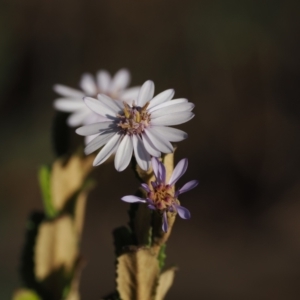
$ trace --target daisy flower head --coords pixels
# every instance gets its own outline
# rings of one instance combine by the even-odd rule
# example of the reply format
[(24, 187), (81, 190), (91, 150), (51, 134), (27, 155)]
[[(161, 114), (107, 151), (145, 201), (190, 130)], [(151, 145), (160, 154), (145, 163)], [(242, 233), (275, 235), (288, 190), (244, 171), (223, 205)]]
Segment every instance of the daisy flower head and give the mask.
[(186, 99), (176, 99), (172, 100), (174, 93), (173, 89), (167, 90), (153, 97), (154, 93), (154, 83), (149, 80), (144, 83), (140, 89), (137, 97), (123, 102), (117, 100), (113, 101), (105, 95), (101, 94), (98, 95), (98, 100), (90, 97), (85, 97), (84, 100), (87, 106), (97, 114), (106, 119), (93, 124), (81, 127), (75, 131), (80, 135), (86, 136), (98, 134), (99, 135), (86, 146), (85, 151), (87, 155), (104, 146), (95, 158), (93, 165), (96, 166), (101, 164), (110, 157), (110, 155), (115, 153), (115, 167), (117, 171), (122, 171), (127, 167), (130, 162), (133, 151), (137, 162), (142, 170), (148, 170), (150, 166), (151, 156), (156, 157), (161, 157), (161, 152), (166, 153), (174, 152), (171, 142), (178, 142), (188, 137), (186, 133), (178, 129), (172, 128), (167, 126), (182, 124), (190, 120), (195, 115), (191, 112), (195, 106)]
[[(54, 91), (62, 97), (60, 97), (54, 101), (54, 107), (60, 111), (71, 113), (67, 120), (67, 124), (71, 127), (77, 127), (83, 125), (87, 125), (107, 119), (95, 113), (83, 102), (83, 97), (88, 96), (96, 97), (100, 93), (104, 94), (113, 99), (127, 100), (129, 99), (136, 98), (140, 87), (135, 87), (127, 89), (131, 79), (130, 72), (126, 69), (120, 69), (113, 77), (105, 70), (99, 70), (95, 78), (91, 73), (86, 73), (82, 75), (79, 85), (81, 90), (75, 89), (59, 84), (54, 85)], [(86, 137), (86, 142), (92, 141), (93, 136)]]
[(192, 189), (196, 187), (199, 183), (196, 179), (188, 182), (182, 187), (179, 190), (175, 191), (175, 184), (183, 175), (186, 172), (188, 164), (188, 159), (183, 159), (178, 163), (174, 169), (172, 174), (168, 182), (166, 180), (166, 170), (164, 165), (156, 158), (152, 158), (152, 164), (154, 173), (156, 180), (149, 185), (143, 183), (141, 186), (144, 190), (146, 194), (146, 198), (142, 198), (132, 195), (122, 197), (121, 200), (130, 203), (145, 203), (148, 205), (149, 209), (157, 211), (162, 215), (162, 230), (167, 233), (168, 227), (167, 212), (176, 213), (183, 219), (190, 219), (190, 214), (189, 210), (180, 205), (178, 199), (177, 199), (179, 195)]

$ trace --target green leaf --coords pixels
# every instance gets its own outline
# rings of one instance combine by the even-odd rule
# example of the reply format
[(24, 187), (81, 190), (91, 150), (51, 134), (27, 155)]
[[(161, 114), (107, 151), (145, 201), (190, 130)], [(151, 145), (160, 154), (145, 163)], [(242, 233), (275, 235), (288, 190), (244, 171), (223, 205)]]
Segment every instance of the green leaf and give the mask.
[(54, 207), (52, 202), (51, 195), (51, 172), (50, 167), (44, 165), (40, 168), (39, 173), (39, 181), (42, 194), (43, 198), (43, 202), (46, 216), (50, 218), (54, 218), (57, 214), (57, 212)]
[(157, 259), (158, 259), (160, 269), (162, 269), (164, 267), (166, 256), (166, 244), (163, 244), (160, 249)]
[(17, 290), (13, 297), (13, 300), (41, 300), (40, 296), (37, 295), (34, 291), (25, 289), (19, 289), (21, 290)]

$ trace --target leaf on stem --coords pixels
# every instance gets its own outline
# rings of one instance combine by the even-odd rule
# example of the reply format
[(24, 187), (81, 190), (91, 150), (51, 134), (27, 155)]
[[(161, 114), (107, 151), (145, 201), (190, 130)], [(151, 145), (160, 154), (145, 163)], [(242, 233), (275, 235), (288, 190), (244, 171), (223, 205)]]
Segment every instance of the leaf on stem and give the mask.
[(49, 166), (44, 165), (43, 167), (42, 165), (39, 171), (39, 181), (42, 194), (42, 198), (43, 200), (45, 213), (47, 217), (52, 218), (56, 216), (57, 212), (53, 204), (51, 196), (51, 171)]
[(41, 300), (41, 299), (34, 291), (27, 289), (18, 289), (14, 294), (12, 300)]
[(57, 159), (53, 164), (51, 174), (51, 196), (53, 205), (56, 210), (59, 211), (64, 207), (69, 199), (81, 188), (86, 177), (91, 170), (92, 166), (93, 156), (83, 157), (75, 153), (66, 163), (63, 159)]
[(159, 267), (157, 257), (151, 253), (151, 252), (148, 248), (144, 248), (121, 255), (118, 259), (117, 272), (117, 289), (122, 300), (149, 300), (153, 299), (155, 292), (156, 287), (159, 274)]
[(59, 299), (61, 296), (64, 288), (69, 285), (71, 279), (79, 256), (78, 249), (78, 238), (74, 227), (74, 223), (71, 217), (67, 215), (64, 215), (53, 220), (43, 222), (39, 228), (36, 240), (35, 249), (35, 254), (34, 261), (35, 259), (34, 271), (36, 279), (46, 290), (51, 291), (55, 299)]
[(165, 271), (160, 275), (156, 292), (155, 299), (156, 300), (163, 300), (166, 294), (172, 285), (174, 280), (175, 275), (175, 271), (177, 271), (177, 268), (175, 267), (171, 267), (173, 268), (170, 268)]

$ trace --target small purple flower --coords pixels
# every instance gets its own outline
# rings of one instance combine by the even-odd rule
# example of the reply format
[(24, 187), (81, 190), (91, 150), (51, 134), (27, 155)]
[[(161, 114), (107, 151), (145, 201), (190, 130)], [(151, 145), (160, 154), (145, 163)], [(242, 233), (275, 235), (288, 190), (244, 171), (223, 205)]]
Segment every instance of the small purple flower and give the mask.
[(157, 158), (153, 157), (152, 159), (152, 163), (154, 174), (156, 178), (155, 182), (151, 182), (151, 187), (144, 183), (140, 186), (145, 190), (147, 194), (147, 198), (142, 198), (132, 195), (122, 197), (121, 200), (130, 203), (135, 203), (139, 202), (148, 204), (149, 209), (159, 211), (162, 215), (163, 220), (162, 225), (162, 230), (166, 233), (168, 229), (167, 212), (171, 212), (176, 213), (183, 219), (190, 219), (191, 216), (189, 210), (185, 208), (178, 204), (179, 203), (177, 199), (179, 195), (192, 189), (196, 187), (200, 183), (196, 180), (189, 181), (181, 188), (175, 192), (174, 185), (186, 171), (188, 166), (188, 159), (182, 159), (176, 166), (174, 170), (168, 183), (166, 183), (166, 171), (165, 167)]

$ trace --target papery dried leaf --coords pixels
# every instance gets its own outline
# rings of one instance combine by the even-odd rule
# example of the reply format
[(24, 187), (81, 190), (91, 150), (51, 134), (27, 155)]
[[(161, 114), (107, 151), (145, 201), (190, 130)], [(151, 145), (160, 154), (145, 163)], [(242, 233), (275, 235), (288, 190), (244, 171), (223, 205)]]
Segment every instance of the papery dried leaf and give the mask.
[(84, 263), (82, 259), (79, 259), (76, 265), (76, 267), (75, 271), (73, 275), (73, 278), (69, 287), (67, 295), (64, 299), (65, 300), (80, 300), (79, 286), (80, 282), (80, 278)]
[(55, 274), (58, 276), (66, 277), (72, 273), (78, 256), (78, 239), (74, 227), (74, 222), (70, 216), (65, 215), (53, 220), (43, 222), (39, 228), (35, 248), (35, 275), (38, 281), (42, 282), (48, 280), (49, 277), (53, 279), (46, 283), (47, 287), (52, 288), (52, 284), (56, 281)]
[(35, 293), (34, 291), (26, 289), (18, 289), (14, 294), (12, 300), (41, 300), (40, 296)]
[(92, 162), (94, 158), (93, 156), (82, 157), (78, 154), (74, 154), (66, 163), (63, 159), (57, 159), (54, 163), (52, 167), (51, 176), (51, 198), (53, 205), (57, 211), (60, 211), (66, 204), (69, 199), (81, 188), (86, 177), (92, 168)]
[(89, 188), (90, 187), (83, 189), (78, 195), (77, 197), (75, 206), (74, 211), (74, 223), (75, 229), (79, 238), (80, 239), (83, 228), (84, 223), (85, 213), (86, 204)]
[(45, 220), (45, 215), (39, 212), (35, 212), (30, 215), (30, 217), (27, 222), (26, 227), (26, 231), (25, 244), (23, 248), (22, 253), (20, 271), (22, 280), (26, 287), (33, 290), (40, 292), (38, 282), (37, 284), (36, 278), (34, 272), (34, 267), (35, 263), (34, 259), (35, 251), (34, 246), (35, 248), (36, 238), (37, 238), (40, 224)]
[(173, 267), (165, 271), (160, 275), (156, 292), (155, 299), (156, 300), (163, 300), (166, 294), (172, 285), (174, 280), (175, 275), (175, 271), (177, 271), (177, 268)]
[(145, 249), (141, 249), (121, 255), (118, 259), (117, 272), (117, 289), (122, 300), (149, 300), (153, 299), (158, 278), (159, 274), (159, 268), (157, 259), (155, 255), (153, 255), (149, 249), (143, 248)]
[(169, 182), (169, 178), (170, 179), (174, 169), (174, 153), (176, 149), (176, 147), (173, 153), (170, 153), (163, 156), (163, 163), (166, 169), (166, 182)]

